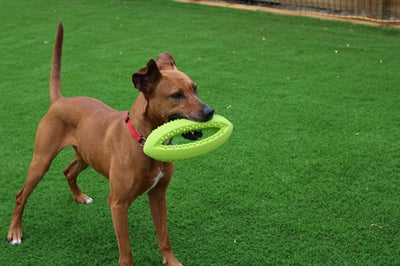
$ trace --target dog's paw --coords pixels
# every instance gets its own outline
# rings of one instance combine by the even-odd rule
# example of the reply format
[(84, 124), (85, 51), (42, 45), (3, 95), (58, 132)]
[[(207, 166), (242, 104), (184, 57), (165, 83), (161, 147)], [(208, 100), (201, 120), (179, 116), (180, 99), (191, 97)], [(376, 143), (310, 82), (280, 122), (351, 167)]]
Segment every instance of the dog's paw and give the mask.
[(163, 260), (163, 261), (162, 265), (165, 266), (182, 266), (184, 265), (180, 263), (175, 257), (172, 257), (167, 260)]
[(22, 227), (20, 226), (10, 226), (7, 237), (7, 241), (12, 245), (17, 245), (21, 244), (22, 240)]
[(91, 198), (89, 198), (85, 200), (84, 203), (85, 204), (89, 204), (93, 202), (93, 199)]
[(85, 194), (81, 193), (80, 195), (76, 196), (74, 196), (74, 200), (78, 203), (83, 204), (89, 204), (93, 202), (93, 199), (88, 196)]
[(23, 239), (8, 239), (10, 238), (7, 239), (10, 244), (13, 245), (17, 245), (21, 244), (22, 240)]
[(12, 245), (17, 245), (21, 244), (22, 240), (22, 234), (17, 232), (11, 232), (7, 237), (7, 241)]
[(166, 266), (174, 265), (179, 266), (184, 266), (184, 265), (178, 262), (178, 264), (170, 264), (166, 262), (161, 265)]

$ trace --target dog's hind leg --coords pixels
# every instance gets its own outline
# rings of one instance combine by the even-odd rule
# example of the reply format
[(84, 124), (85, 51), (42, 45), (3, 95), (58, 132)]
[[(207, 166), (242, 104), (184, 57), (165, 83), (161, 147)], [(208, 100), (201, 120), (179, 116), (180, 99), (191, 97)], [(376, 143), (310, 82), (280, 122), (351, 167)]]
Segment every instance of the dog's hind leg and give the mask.
[(26, 203), (28, 198), (36, 186), (41, 180), (43, 176), (46, 172), (50, 166), (51, 160), (50, 161), (40, 156), (34, 156), (31, 163), (25, 183), (21, 190), (16, 194), (16, 204), (14, 209), (14, 213), (10, 224), (9, 231), (7, 237), (8, 241), (12, 244), (20, 244), (22, 239), (22, 218), (24, 207)]
[(42, 179), (44, 175), (48, 170), (52, 161), (62, 148), (62, 143), (51, 142), (51, 139), (48, 132), (52, 132), (44, 127), (39, 126), (35, 144), (35, 150), (28, 172), (25, 183), (21, 190), (16, 195), (16, 204), (14, 210), (7, 237), (8, 241), (12, 244), (20, 244), (22, 237), (22, 218), (25, 205), (29, 197), (37, 185)]
[(84, 161), (78, 151), (76, 147), (73, 147), (75, 152), (75, 156), (73, 161), (65, 168), (63, 172), (68, 182), (68, 184), (73, 195), (74, 200), (79, 203), (84, 204), (88, 204), (92, 202), (92, 199), (81, 191), (76, 182), (79, 173), (86, 169), (88, 166)]

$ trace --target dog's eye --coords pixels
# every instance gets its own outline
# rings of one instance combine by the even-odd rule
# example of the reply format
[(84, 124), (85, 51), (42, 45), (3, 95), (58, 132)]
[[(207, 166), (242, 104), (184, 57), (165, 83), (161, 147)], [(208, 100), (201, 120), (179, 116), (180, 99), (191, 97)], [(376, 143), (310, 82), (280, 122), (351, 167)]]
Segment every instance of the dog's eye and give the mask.
[(169, 96), (171, 97), (171, 98), (175, 100), (181, 100), (185, 98), (185, 95), (181, 92), (177, 92), (179, 93), (175, 93)]
[(197, 97), (198, 93), (198, 90), (196, 85), (194, 88), (194, 93)]

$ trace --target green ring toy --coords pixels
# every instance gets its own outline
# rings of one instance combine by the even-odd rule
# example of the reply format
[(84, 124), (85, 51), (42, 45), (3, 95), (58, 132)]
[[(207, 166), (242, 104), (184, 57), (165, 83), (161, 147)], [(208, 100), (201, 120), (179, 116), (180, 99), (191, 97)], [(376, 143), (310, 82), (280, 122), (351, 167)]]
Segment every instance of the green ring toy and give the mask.
[[(234, 126), (225, 118), (219, 115), (215, 115), (212, 119), (206, 122), (197, 122), (185, 119), (180, 119), (171, 121), (160, 126), (149, 135), (143, 147), (145, 154), (154, 159), (165, 162), (170, 162), (188, 159), (202, 155), (211, 151), (219, 147), (227, 141), (231, 134)], [(217, 132), (206, 138), (188, 143), (176, 145), (164, 145), (165, 142), (174, 137), (190, 131), (202, 130), (203, 129), (217, 129)]]

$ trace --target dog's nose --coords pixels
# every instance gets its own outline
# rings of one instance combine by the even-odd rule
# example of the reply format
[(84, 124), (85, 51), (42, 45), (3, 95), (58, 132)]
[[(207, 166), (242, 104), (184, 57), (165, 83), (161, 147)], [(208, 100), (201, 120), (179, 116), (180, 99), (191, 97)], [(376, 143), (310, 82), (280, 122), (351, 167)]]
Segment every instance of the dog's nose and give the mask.
[(204, 120), (207, 121), (208, 121), (213, 117), (214, 113), (214, 109), (208, 106), (204, 107), (202, 111)]

